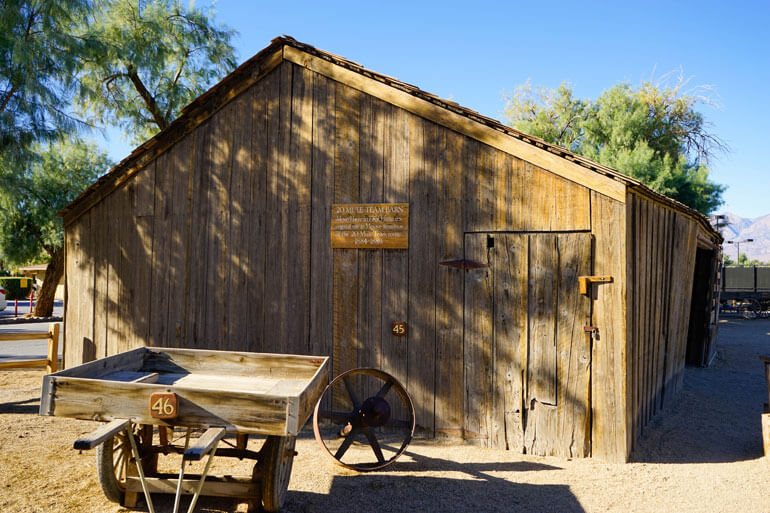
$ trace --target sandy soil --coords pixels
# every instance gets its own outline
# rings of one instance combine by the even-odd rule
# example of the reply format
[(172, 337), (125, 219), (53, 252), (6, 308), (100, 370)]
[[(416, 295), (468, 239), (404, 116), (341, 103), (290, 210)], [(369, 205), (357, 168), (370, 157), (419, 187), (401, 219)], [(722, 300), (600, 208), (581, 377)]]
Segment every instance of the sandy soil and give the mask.
[[(633, 454), (632, 464), (608, 464), (590, 460), (567, 460), (526, 456), (462, 445), (416, 440), (397, 463), (384, 472), (360, 474), (333, 465), (310, 437), (299, 440), (285, 512), (333, 512), (368, 511), (376, 512), (449, 511), (517, 512), (713, 512), (770, 513), (770, 459), (762, 456), (760, 414), (768, 395), (759, 354), (770, 354), (770, 320), (730, 319), (721, 323), (717, 359), (709, 369), (686, 369), (685, 388), (675, 402), (649, 425)], [(70, 445), (79, 435), (95, 429), (92, 422), (37, 416), (42, 371), (0, 371), (0, 512), (62, 512), (77, 513), (129, 511), (105, 500), (96, 481), (94, 454), (90, 452), (77, 453)], [(245, 511), (245, 507), (227, 500), (202, 499), (196, 511), (214, 513)], [(248, 465), (224, 458), (213, 473), (249, 475)], [(171, 512), (171, 500), (156, 499), (157, 512)]]

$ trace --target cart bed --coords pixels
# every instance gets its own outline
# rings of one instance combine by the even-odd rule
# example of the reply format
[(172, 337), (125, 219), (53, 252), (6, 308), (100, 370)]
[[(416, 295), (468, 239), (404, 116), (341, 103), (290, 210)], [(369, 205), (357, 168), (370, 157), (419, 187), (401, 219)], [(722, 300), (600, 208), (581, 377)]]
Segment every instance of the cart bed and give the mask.
[[(295, 436), (309, 417), (328, 380), (328, 357), (182, 349), (143, 347), (44, 376), (40, 414), (102, 421), (129, 419), (136, 423), (204, 428), (218, 426), (237, 432), (284, 436)], [(150, 396), (160, 392), (175, 393), (178, 403), (176, 417), (165, 420), (152, 417), (150, 409)]]

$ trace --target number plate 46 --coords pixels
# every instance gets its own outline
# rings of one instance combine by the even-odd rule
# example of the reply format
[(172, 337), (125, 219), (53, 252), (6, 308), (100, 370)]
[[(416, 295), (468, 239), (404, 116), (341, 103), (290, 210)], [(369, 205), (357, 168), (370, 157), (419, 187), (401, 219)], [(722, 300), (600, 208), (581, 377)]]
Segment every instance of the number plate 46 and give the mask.
[(172, 392), (166, 392), (162, 393), (153, 393), (150, 397), (150, 415), (152, 418), (165, 419), (172, 419), (177, 417), (178, 413), (178, 403), (177, 396)]

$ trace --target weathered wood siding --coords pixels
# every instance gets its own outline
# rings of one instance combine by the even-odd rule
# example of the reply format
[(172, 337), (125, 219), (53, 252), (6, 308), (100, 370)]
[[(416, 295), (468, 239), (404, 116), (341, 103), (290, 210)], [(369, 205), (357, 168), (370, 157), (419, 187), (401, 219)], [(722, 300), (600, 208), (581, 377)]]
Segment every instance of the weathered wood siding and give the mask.
[[(333, 355), (333, 375), (355, 366), (376, 366), (394, 374), (413, 395), (420, 427), (427, 433), (463, 434), (464, 426), (463, 272), (442, 266), (438, 262), (462, 257), (466, 232), (590, 232), (596, 221), (589, 189), (465, 136), (286, 61), (257, 84), (249, 88), (67, 227), (66, 366), (143, 345)], [(409, 250), (331, 250), (329, 239), (330, 207), (333, 202), (409, 202)], [(619, 240), (620, 222), (607, 220), (602, 240)], [(390, 333), (393, 321), (407, 321), (407, 337), (395, 337)], [(616, 360), (610, 359), (606, 373), (612, 373)]]
[(638, 439), (647, 423), (681, 390), (686, 351), (698, 227), (694, 221), (644, 197), (630, 193), (626, 208), (629, 225), (627, 246), (630, 257), (628, 261), (629, 270), (628, 317), (629, 328), (628, 363), (628, 408), (629, 448)]
[[(421, 426), (434, 429), (433, 412), (440, 428), (460, 428), (462, 392), (453, 378), (461, 368), (462, 326), (462, 277), (438, 265), (439, 261), (462, 256), (462, 233), (476, 231), (590, 231), (589, 190), (336, 82), (286, 62), (167, 151), (68, 229), (68, 365), (142, 345), (335, 354), (335, 373), (357, 365), (382, 366), (404, 380), (420, 406)], [(329, 210), (332, 202), (410, 202), (410, 250), (331, 250), (329, 244)], [(390, 321), (409, 321), (409, 336), (403, 339), (390, 336)], [(441, 399), (432, 404), (438, 383)]]

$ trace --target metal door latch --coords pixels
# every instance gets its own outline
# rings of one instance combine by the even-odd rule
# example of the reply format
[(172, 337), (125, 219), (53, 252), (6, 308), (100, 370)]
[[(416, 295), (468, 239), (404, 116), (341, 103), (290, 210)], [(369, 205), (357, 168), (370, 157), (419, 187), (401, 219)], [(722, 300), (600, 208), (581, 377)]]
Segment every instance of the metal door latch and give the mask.
[(599, 328), (594, 326), (584, 326), (584, 332), (589, 333), (593, 341), (594, 340), (598, 340), (599, 338)]
[(605, 275), (603, 276), (578, 276), (579, 290), (580, 294), (587, 295), (589, 290), (589, 284), (598, 283), (611, 283), (613, 280), (612, 276)]

